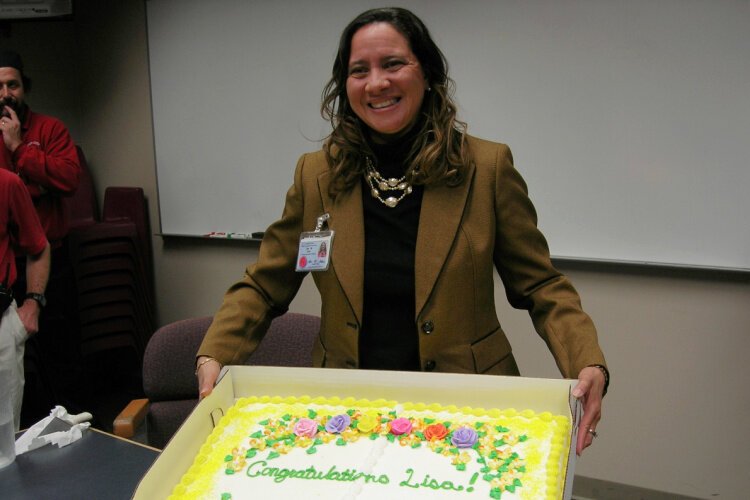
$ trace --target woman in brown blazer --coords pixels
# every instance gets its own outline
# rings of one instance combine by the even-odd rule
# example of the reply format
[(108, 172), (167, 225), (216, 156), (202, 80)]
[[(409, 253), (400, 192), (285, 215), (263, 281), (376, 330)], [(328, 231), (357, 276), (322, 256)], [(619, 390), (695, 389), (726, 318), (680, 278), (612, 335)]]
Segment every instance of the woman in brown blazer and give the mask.
[[(322, 298), (321, 331), (313, 353), (314, 365), (322, 367), (434, 371), (511, 375), (520, 374), (497, 316), (494, 299), (493, 268), (498, 270), (511, 305), (528, 310), (535, 327), (549, 347), (564, 377), (580, 379), (573, 393), (585, 403), (582, 425), (588, 432), (579, 433), (578, 454), (593, 441), (609, 376), (593, 323), (582, 310), (579, 297), (569, 280), (554, 268), (523, 179), (514, 168), (509, 147), (469, 136), (457, 118), (446, 61), (420, 20), (404, 8), (371, 9), (354, 19), (342, 34), (332, 76), (324, 91), (322, 110), (334, 127), (322, 150), (300, 157), (281, 219), (266, 230), (257, 262), (248, 268), (244, 278), (229, 289), (198, 352), (197, 367), (201, 397), (211, 392), (222, 365), (241, 363), (259, 344), (273, 318), (285, 312), (307, 273), (300, 242), (301, 233), (327, 241), (329, 259), (311, 273)], [(333, 231), (335, 239), (325, 239), (326, 231)]]

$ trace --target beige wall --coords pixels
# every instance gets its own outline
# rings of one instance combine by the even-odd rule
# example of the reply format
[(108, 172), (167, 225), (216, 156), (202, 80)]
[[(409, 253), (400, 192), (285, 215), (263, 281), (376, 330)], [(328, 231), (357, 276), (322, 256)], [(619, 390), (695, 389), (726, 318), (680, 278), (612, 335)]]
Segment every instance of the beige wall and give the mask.
[[(750, 434), (746, 429), (750, 412), (750, 368), (743, 358), (750, 350), (750, 288), (747, 277), (689, 272), (597, 267), (563, 266), (581, 292), (585, 307), (597, 324), (613, 377), (597, 442), (577, 464), (578, 474), (704, 498), (744, 498), (750, 487), (745, 471)], [(31, 101), (34, 108), (63, 117), (87, 152), (100, 198), (106, 185), (142, 186), (149, 199), (154, 232), (159, 228), (149, 90), (144, 5), (140, 0), (109, 2), (78, 0), (76, 22), (14, 23), (9, 34), (0, 35), (0, 45), (23, 49), (29, 74), (36, 78), (36, 92)], [(246, 263), (257, 257), (257, 250), (251, 243), (195, 240), (153, 238), (159, 318), (161, 324), (186, 317), (212, 314), (228, 284), (240, 276)], [(552, 358), (533, 330), (526, 314), (509, 308), (499, 287), (496, 292), (500, 314), (524, 375), (558, 377)], [(316, 314), (320, 301), (308, 279), (291, 309)]]

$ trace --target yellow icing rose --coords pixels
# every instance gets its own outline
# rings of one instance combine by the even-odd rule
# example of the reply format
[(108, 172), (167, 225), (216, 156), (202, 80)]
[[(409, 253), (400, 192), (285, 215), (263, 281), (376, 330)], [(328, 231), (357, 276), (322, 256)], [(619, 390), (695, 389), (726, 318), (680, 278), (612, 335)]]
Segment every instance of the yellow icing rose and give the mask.
[(360, 416), (357, 425), (357, 429), (362, 433), (370, 433), (375, 429), (379, 422), (376, 416), (365, 414)]

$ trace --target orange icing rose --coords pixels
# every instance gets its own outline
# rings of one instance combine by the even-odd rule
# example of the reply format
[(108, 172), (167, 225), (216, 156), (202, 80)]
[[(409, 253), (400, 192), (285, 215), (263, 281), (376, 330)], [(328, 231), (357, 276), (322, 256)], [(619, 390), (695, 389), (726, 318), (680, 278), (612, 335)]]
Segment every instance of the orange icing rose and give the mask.
[(438, 424), (429, 425), (424, 431), (424, 436), (428, 441), (439, 440), (443, 439), (448, 433), (448, 429), (442, 424)]

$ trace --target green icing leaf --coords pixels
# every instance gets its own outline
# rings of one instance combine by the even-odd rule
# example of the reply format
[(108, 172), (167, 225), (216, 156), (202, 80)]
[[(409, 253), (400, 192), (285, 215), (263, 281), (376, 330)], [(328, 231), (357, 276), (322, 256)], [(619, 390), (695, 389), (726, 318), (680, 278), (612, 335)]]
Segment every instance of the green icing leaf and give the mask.
[(431, 424), (435, 422), (435, 419), (431, 418), (425, 418), (423, 419), (426, 424)]
[(226, 474), (228, 475), (232, 475), (234, 474), (234, 470), (229, 468), (228, 467), (225, 471)]
[(415, 449), (421, 447), (421, 442), (416, 442), (411, 445), (411, 448)]
[(434, 451), (439, 454), (443, 451), (443, 447), (436, 447)]
[(252, 458), (257, 454), (257, 450), (253, 448), (254, 449), (249, 449), (246, 453), (245, 457), (248, 458)]
[(395, 435), (391, 434), (388, 434), (387, 437), (388, 441), (392, 443), (394, 442), (396, 438)]
[(378, 438), (379, 437), (378, 434), (373, 433), (369, 435), (369, 439), (374, 440)]
[(526, 435), (522, 435), (519, 437), (519, 441), (522, 442), (524, 442), (528, 440), (528, 436)]
[(264, 426), (268, 425), (270, 421), (269, 419), (266, 419), (261, 421), (260, 420), (259, 424)]
[(286, 414), (281, 417), (283, 419), (281, 420), (287, 421), (287, 422), (291, 420), (292, 416), (290, 414)]
[(500, 473), (503, 473), (508, 471), (508, 468), (506, 464), (502, 465), (496, 470)]
[(258, 431), (250, 435), (251, 438), (262, 438), (263, 436), (262, 432), (260, 431)]
[(341, 446), (343, 446), (347, 444), (347, 443), (344, 439), (339, 437), (336, 442), (336, 445)]
[(486, 467), (481, 468), (479, 472), (486, 473), (490, 472), (491, 469), (490, 468), (485, 466)]
[(516, 486), (514, 485), (506, 485), (504, 489), (511, 493), (514, 493)]
[(492, 488), (489, 496), (494, 499), (496, 499), (496, 500), (501, 498), (501, 492), (499, 488)]
[(525, 465), (520, 465), (516, 470), (519, 472), (525, 473), (526, 472), (526, 468)]
[(476, 430), (477, 430), (481, 429), (484, 424), (485, 423), (481, 422), (477, 421), (479, 422), (475, 422), (474, 426)]
[(465, 471), (466, 469), (466, 465), (462, 463), (460, 463), (456, 465), (456, 470), (461, 471)]
[(353, 416), (356, 411), (354, 409), (350, 409), (345, 412), (351, 417), (352, 416)]
[(312, 446), (306, 450), (306, 453), (309, 454), (314, 454), (317, 452), (317, 448), (314, 446)]
[(521, 487), (522, 485), (522, 483), (520, 479), (519, 478), (515, 478), (513, 482), (513, 485), (517, 487)]
[(505, 427), (499, 425), (494, 428), (499, 432), (504, 433), (506, 433), (510, 431), (510, 429)]
[(497, 451), (493, 450), (494, 451), (490, 452), (489, 457), (490, 459), (494, 459), (498, 457)]
[(231, 493), (226, 493), (226, 492), (221, 494), (221, 500), (231, 500), (232, 496)]
[(483, 479), (488, 482), (489, 482), (496, 478), (495, 477), (493, 474), (485, 474), (484, 476), (483, 474)]
[(317, 416), (317, 412), (313, 409), (308, 409), (308, 418), (313, 419)]
[(421, 431), (416, 431), (414, 434), (421, 440), (426, 440), (426, 439), (424, 435)]
[(495, 447), (499, 447), (504, 445), (505, 443), (506, 442), (502, 439), (498, 439), (500, 440), (493, 441), (495, 442), (493, 443)]
[(231, 455), (227, 455), (224, 457), (224, 461), (227, 462), (231, 462), (233, 460), (233, 456)]
[(271, 451), (268, 456), (267, 459), (269, 460), (274, 459), (280, 456), (280, 454), (279, 453), (275, 451)]

